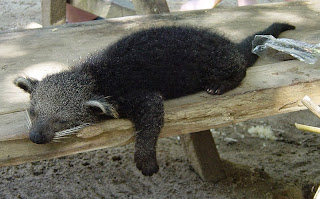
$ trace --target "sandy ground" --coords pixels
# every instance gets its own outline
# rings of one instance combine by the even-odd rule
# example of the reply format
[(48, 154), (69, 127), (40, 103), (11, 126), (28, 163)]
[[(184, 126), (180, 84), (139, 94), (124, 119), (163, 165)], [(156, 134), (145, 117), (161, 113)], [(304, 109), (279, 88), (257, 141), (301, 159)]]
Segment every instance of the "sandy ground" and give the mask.
[[(228, 177), (217, 184), (202, 181), (190, 166), (182, 148), (180, 141), (177, 137), (161, 139), (158, 145), (158, 160), (161, 168), (159, 173), (151, 177), (143, 177), (135, 167), (133, 161), (133, 144), (123, 147), (95, 151), (52, 160), (29, 163), (23, 165), (0, 168), (0, 198), (151, 198), (226, 198), (230, 199), (247, 198), (312, 198), (320, 181), (320, 160), (318, 159), (320, 151), (320, 136), (306, 132), (300, 132), (293, 127), (294, 122), (312, 125), (320, 127), (320, 120), (308, 111), (294, 113), (254, 120), (214, 130), (213, 134)], [(0, 25), (1, 30), (16, 29), (22, 28), (31, 22), (40, 23), (40, 0), (19, 1), (15, 0), (1, 0), (0, 5), (1, 9), (0, 14), (1, 18)], [(265, 139), (256, 137), (248, 133), (248, 129), (253, 126), (259, 126), (270, 127), (276, 137), (276, 140)], [(228, 6), (235, 5), (234, 1), (230, 0)]]

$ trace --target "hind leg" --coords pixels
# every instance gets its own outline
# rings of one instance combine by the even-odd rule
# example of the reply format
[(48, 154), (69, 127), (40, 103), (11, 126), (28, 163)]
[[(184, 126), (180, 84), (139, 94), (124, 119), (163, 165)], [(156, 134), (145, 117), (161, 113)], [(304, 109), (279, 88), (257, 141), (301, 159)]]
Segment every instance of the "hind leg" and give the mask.
[(220, 95), (225, 93), (226, 92), (231, 90), (236, 87), (240, 84), (240, 82), (238, 83), (230, 84), (230, 82), (222, 82), (218, 83), (214, 83), (210, 85), (206, 86), (206, 88), (205, 88), (207, 93), (213, 95)]
[(224, 85), (222, 84), (214, 84), (210, 85), (205, 88), (207, 93), (213, 95), (220, 95), (226, 92), (226, 89)]
[(246, 71), (238, 72), (238, 73), (232, 77), (225, 80), (213, 80), (209, 81), (205, 87), (206, 90), (208, 94), (215, 95), (220, 95), (233, 89), (237, 87), (241, 82), (244, 78), (246, 74)]
[(127, 95), (124, 100), (120, 108), (124, 115), (130, 119), (134, 123), (136, 130), (135, 153), (134, 158), (137, 168), (142, 171), (143, 175), (151, 176), (159, 170), (156, 157), (156, 146), (158, 137), (161, 129), (163, 125), (164, 110), (163, 109), (163, 100), (161, 95), (157, 93), (145, 91), (134, 91)]

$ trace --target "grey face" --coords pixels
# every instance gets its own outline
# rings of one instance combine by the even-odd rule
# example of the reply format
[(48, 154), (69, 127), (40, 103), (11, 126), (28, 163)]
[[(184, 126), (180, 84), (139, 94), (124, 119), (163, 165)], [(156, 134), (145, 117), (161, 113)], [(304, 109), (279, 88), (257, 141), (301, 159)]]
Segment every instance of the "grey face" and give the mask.
[(19, 87), (30, 93), (30, 103), (29, 114), (31, 122), (29, 137), (32, 142), (39, 144), (43, 144), (52, 141), (57, 134), (59, 132), (70, 129), (78, 129), (84, 124), (97, 122), (103, 114), (117, 117), (117, 116), (114, 106), (107, 102), (103, 96), (97, 96), (93, 94), (93, 83), (91, 82), (89, 77), (79, 75), (79, 74), (68, 72), (64, 72), (46, 77), (43, 81), (33, 80), (29, 78), (17, 78), (14, 83)]

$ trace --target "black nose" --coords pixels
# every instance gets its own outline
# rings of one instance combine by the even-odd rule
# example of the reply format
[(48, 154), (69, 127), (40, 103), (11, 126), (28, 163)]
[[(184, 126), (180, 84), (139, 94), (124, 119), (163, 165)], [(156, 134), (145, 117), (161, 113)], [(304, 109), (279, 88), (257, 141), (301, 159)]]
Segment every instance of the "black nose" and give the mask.
[(32, 142), (33, 142), (37, 144), (44, 144), (48, 142), (45, 136), (39, 133), (32, 131), (31, 133), (30, 131), (29, 138)]

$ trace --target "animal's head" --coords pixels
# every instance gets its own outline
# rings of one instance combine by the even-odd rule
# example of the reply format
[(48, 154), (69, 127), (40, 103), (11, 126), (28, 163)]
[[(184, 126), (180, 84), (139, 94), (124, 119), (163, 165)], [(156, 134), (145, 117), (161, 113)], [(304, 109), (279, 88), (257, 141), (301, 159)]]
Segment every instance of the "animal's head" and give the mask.
[(89, 77), (70, 72), (64, 72), (48, 76), (41, 81), (29, 78), (18, 77), (14, 82), (14, 84), (30, 94), (30, 106), (28, 110), (30, 121), (29, 139), (33, 142), (39, 144), (47, 143), (62, 136), (67, 135), (79, 130), (90, 123), (94, 123), (107, 116), (117, 118), (118, 116), (115, 105), (107, 100), (110, 100), (103, 96), (94, 95), (93, 90), (93, 83)]

